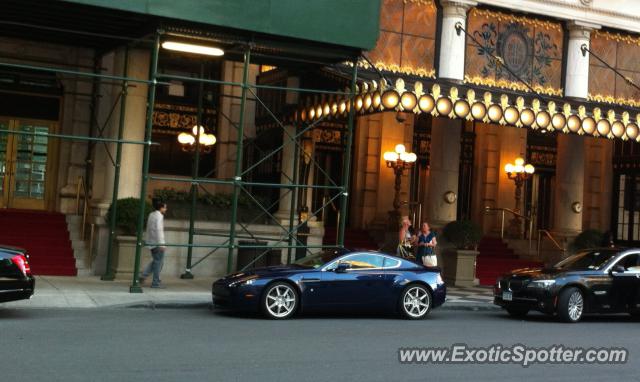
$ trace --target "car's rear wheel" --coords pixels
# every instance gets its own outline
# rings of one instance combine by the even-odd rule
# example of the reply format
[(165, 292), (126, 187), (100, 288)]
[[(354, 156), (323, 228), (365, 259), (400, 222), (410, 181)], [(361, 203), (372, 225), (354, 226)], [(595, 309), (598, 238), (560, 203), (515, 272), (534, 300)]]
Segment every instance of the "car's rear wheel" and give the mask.
[(261, 303), (263, 312), (268, 318), (275, 319), (284, 319), (289, 318), (295, 314), (299, 303), (299, 299), (297, 291), (290, 284), (283, 282), (277, 282), (268, 286), (263, 294)]
[(400, 302), (400, 312), (403, 317), (409, 319), (422, 319), (426, 317), (430, 311), (432, 306), (432, 299), (431, 292), (424, 286), (417, 284), (411, 284), (404, 289), (401, 295)]
[(518, 307), (507, 307), (506, 310), (511, 317), (518, 318), (523, 318), (528, 314), (529, 310), (530, 309)]
[(575, 323), (581, 320), (585, 309), (585, 302), (583, 294), (581, 290), (575, 287), (571, 287), (561, 291), (558, 300), (558, 315), (561, 320), (568, 323)]

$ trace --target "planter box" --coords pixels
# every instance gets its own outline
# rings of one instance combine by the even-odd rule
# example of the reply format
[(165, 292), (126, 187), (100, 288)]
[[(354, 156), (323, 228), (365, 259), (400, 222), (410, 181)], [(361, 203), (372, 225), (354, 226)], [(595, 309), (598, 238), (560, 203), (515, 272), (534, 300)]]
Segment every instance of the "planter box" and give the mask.
[(467, 250), (445, 249), (443, 253), (444, 271), (444, 279), (447, 284), (460, 287), (470, 287), (475, 286), (475, 278), (476, 258), (479, 252), (474, 250)]
[[(131, 280), (133, 279), (134, 266), (136, 249), (136, 236), (116, 236), (116, 247), (113, 254), (112, 263), (116, 278)], [(141, 260), (141, 262), (141, 268), (143, 265)]]

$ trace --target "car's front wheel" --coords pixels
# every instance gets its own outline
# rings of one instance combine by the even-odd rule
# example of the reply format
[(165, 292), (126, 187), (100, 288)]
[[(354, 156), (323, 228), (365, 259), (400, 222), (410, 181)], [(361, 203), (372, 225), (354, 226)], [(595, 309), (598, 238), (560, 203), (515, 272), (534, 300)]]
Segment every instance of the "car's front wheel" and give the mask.
[(275, 319), (285, 319), (294, 315), (297, 309), (299, 302), (299, 297), (297, 291), (290, 284), (283, 282), (277, 282), (268, 286), (263, 295), (261, 303), (263, 312), (268, 318)]
[(430, 311), (432, 306), (432, 299), (431, 292), (424, 286), (417, 284), (411, 284), (404, 289), (401, 295), (400, 302), (400, 312), (402, 316), (408, 319), (422, 319), (426, 317)]
[(561, 320), (568, 323), (575, 323), (581, 320), (585, 309), (585, 303), (583, 294), (581, 290), (575, 287), (571, 287), (561, 291), (558, 300), (558, 315)]

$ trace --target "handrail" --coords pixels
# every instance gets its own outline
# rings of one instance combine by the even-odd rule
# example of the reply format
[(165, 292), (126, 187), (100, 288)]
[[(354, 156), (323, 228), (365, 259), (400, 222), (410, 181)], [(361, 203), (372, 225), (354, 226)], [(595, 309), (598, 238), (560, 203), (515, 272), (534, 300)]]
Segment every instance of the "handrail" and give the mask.
[(418, 201), (404, 201), (400, 204), (410, 206), (417, 206), (417, 209), (410, 209), (410, 210), (412, 217), (412, 223), (419, 229), (422, 223), (422, 203)]
[[(330, 196), (324, 196), (323, 199), (323, 205), (327, 206), (327, 200), (329, 200), (329, 205), (336, 214), (336, 230), (340, 229), (339, 228), (340, 222), (340, 209), (338, 209), (335, 205), (333, 200), (328, 197)], [(322, 209), (322, 218), (323, 224), (326, 224), (326, 218), (325, 220), (326, 212), (325, 208)], [(340, 245), (339, 244), (339, 236), (340, 235), (336, 234), (336, 246)]]
[(540, 252), (543, 236), (542, 234), (552, 241), (551, 242), (555, 245), (556, 249), (561, 250), (563, 254), (566, 252), (566, 249), (561, 245), (558, 242), (554, 237), (551, 231), (543, 229), (539, 229), (538, 232), (537, 253), (539, 259), (540, 255)]
[[(88, 195), (87, 190), (83, 176), (78, 176), (77, 186), (76, 193), (76, 215), (82, 216), (81, 231), (81, 237), (84, 242), (86, 236), (86, 232), (88, 216)], [(92, 253), (94, 237), (94, 232), (95, 228), (94, 224), (91, 224), (91, 228), (89, 244), (89, 257), (92, 258)], [(80, 208), (80, 204), (82, 198), (82, 211)]]
[(529, 233), (528, 237), (531, 248), (531, 244), (533, 233), (533, 218), (530, 216), (526, 216), (514, 210), (508, 208), (496, 207), (492, 207), (486, 206), (484, 210), (485, 214), (491, 211), (501, 211), (501, 238), (504, 238), (505, 218), (505, 213), (507, 212), (515, 216), (519, 217), (523, 219), (529, 223)]

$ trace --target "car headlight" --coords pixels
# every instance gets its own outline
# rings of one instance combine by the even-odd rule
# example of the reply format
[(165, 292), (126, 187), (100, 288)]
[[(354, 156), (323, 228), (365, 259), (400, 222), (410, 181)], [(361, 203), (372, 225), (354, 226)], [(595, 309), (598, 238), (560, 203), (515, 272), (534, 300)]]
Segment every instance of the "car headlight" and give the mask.
[(257, 278), (257, 276), (253, 276), (253, 277), (241, 279), (233, 282), (228, 285), (231, 287), (236, 287), (244, 285), (253, 285)]
[(437, 274), (436, 283), (437, 285), (441, 285), (444, 284), (444, 281), (441, 274), (439, 273)]
[(548, 288), (555, 284), (557, 280), (548, 279), (550, 280), (534, 280), (530, 282), (527, 286), (527, 287), (538, 288)]

